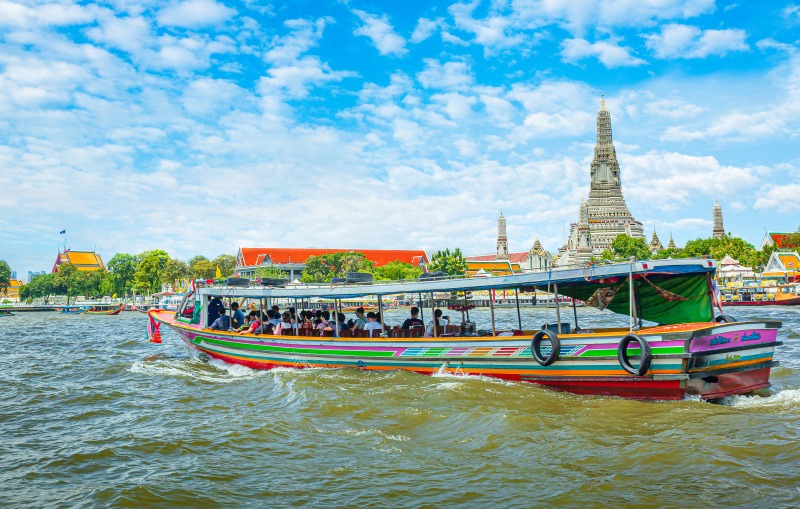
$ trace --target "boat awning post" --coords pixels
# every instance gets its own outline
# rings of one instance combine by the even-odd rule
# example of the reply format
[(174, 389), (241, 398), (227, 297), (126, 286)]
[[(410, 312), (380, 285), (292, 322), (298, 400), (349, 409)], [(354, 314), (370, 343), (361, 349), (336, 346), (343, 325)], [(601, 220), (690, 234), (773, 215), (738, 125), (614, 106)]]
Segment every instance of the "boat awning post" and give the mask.
[(333, 327), (334, 333), (334, 337), (338, 338), (340, 334), (338, 320), (338, 312), (340, 300), (338, 299), (334, 299), (334, 312), (333, 321), (334, 325)]
[(631, 257), (629, 269), (629, 333), (633, 333), (634, 319), (634, 307), (633, 284), (633, 279), (632, 275), (633, 265), (635, 258)]
[(432, 311), (433, 334), (433, 338), (438, 337), (437, 330), (437, 323), (435, 311), (435, 303), (433, 295), (433, 291), (430, 294), (430, 303)]
[(418, 307), (420, 310), (420, 318), (423, 322), (424, 324), (424, 309), (422, 295), (420, 292), (418, 295), (419, 302), (418, 303)]
[(521, 317), (519, 299), (519, 289), (515, 287), (515, 295), (516, 307), (518, 318), (518, 328), (521, 332), (522, 328)]
[(380, 317), (381, 331), (383, 334), (384, 330), (383, 307), (382, 302), (382, 297), (379, 293), (378, 297), (379, 317)]
[(572, 303), (574, 315), (575, 323), (575, 327), (576, 333), (579, 329), (578, 324), (578, 319), (576, 305), (575, 291), (574, 292), (575, 286), (573, 282), (573, 292)]
[(491, 317), (492, 337), (496, 336), (495, 316), (494, 311), (494, 290), (489, 288), (489, 293), (490, 313)]
[(557, 329), (557, 334), (561, 334), (561, 320), (559, 300), (558, 291), (558, 284), (554, 283), (555, 306), (556, 307)]

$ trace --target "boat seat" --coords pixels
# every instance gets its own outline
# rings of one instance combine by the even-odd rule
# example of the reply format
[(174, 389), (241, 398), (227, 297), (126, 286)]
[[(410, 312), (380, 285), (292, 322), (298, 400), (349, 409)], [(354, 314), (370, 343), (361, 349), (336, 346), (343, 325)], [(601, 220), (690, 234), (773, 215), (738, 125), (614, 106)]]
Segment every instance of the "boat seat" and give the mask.
[(551, 332), (554, 332), (558, 334), (571, 334), (571, 324), (568, 322), (562, 322), (560, 325), (560, 331), (558, 325), (554, 323), (550, 324), (544, 324), (541, 330), (547, 330)]

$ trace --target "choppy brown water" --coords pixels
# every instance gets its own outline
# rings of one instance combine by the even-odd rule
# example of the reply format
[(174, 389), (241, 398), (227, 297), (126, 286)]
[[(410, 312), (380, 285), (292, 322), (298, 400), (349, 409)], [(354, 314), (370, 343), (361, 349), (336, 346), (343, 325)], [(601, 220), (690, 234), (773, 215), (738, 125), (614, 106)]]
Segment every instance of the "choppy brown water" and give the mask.
[[(145, 343), (145, 315), (129, 312), (116, 317), (25, 314), (0, 319), (0, 501), (1, 507), (521, 507), (796, 507), (800, 499), (800, 309), (763, 308), (731, 311), (737, 318), (776, 318), (785, 321), (773, 389), (759, 395), (731, 398), (719, 405), (695, 401), (649, 403), (562, 394), (527, 384), (451, 376), (429, 377), (401, 372), (374, 373), (351, 370), (319, 370), (256, 372), (237, 366), (203, 362), (189, 355), (171, 331), (162, 346)], [(590, 322), (626, 323), (625, 317), (590, 313)], [(500, 310), (500, 324), (516, 323), (516, 310)]]

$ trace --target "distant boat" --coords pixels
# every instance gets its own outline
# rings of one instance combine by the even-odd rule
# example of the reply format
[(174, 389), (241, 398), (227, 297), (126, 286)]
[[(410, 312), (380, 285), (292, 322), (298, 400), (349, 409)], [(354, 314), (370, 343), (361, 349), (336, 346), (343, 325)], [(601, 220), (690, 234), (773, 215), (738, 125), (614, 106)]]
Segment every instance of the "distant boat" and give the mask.
[(116, 308), (108, 310), (97, 311), (93, 310), (87, 310), (86, 313), (96, 315), (117, 315), (125, 308), (125, 304), (121, 304)]
[(65, 314), (83, 314), (90, 309), (86, 306), (67, 305), (69, 306), (60, 306), (55, 308), (56, 311)]
[(0, 310), (0, 317), (5, 316), (14, 316), (14, 313), (9, 310)]
[(800, 305), (800, 283), (785, 284), (765, 286), (747, 286), (732, 288), (724, 288), (721, 292), (720, 299), (722, 306), (796, 306)]

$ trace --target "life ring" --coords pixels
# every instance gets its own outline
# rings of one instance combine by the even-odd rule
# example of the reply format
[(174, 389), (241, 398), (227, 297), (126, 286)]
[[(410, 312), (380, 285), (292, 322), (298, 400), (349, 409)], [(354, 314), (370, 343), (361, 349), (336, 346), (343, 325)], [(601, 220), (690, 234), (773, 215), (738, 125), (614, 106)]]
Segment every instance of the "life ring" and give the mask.
[[(628, 372), (635, 375), (641, 376), (645, 375), (650, 368), (652, 360), (652, 356), (651, 349), (648, 343), (636, 334), (627, 334), (620, 342), (618, 348), (618, 360), (622, 368)], [(641, 350), (641, 359), (638, 367), (634, 367), (630, 362), (627, 349), (631, 342), (636, 342), (639, 346)]]
[[(551, 365), (559, 359), (560, 343), (557, 334), (548, 330), (539, 330), (533, 337), (531, 343), (531, 351), (534, 358), (540, 365), (545, 366)], [(551, 352), (549, 356), (543, 357), (541, 350), (541, 343), (544, 338), (551, 340)]]
[(716, 316), (713, 321), (718, 323), (722, 322), (727, 323), (733, 323), (737, 322), (737, 320), (730, 316), (725, 314), (721, 314), (717, 316)]

